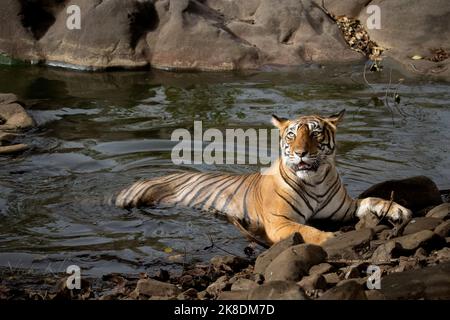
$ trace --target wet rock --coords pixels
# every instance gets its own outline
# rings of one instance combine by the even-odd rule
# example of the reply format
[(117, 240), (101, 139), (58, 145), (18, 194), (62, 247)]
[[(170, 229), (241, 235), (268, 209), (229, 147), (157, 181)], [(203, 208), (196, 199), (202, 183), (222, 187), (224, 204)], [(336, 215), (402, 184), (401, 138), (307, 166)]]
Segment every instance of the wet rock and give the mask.
[(178, 300), (196, 300), (198, 297), (198, 293), (196, 289), (192, 288), (189, 289), (179, 294), (177, 297)]
[(9, 133), (1, 132), (0, 130), (0, 146), (7, 143), (13, 141), (18, 135), (13, 133)]
[(381, 292), (388, 300), (393, 299), (450, 299), (450, 262), (449, 262), (435, 266), (423, 268), (423, 269), (412, 270), (399, 273), (393, 273), (381, 278)]
[(450, 203), (444, 203), (442, 204), (437, 206), (427, 212), (426, 217), (432, 218), (445, 219), (449, 217), (450, 215)]
[(220, 293), (218, 297), (218, 300), (246, 300), (248, 299), (249, 291), (244, 291), (240, 290), (238, 291), (225, 291)]
[(319, 275), (330, 272), (334, 267), (331, 264), (327, 263), (322, 263), (315, 265), (310, 268), (309, 273), (311, 275)]
[(394, 201), (403, 206), (413, 211), (413, 212), (418, 211), (429, 206), (435, 206), (441, 204), (442, 201), (439, 190), (434, 182), (430, 179), (424, 176), (418, 176), (400, 180), (390, 180), (377, 184), (360, 194), (358, 198), (374, 197), (378, 197), (386, 200), (390, 200), (391, 191), (394, 191)]
[(140, 279), (137, 284), (134, 294), (137, 296), (142, 295), (149, 297), (162, 297), (166, 298), (175, 297), (179, 295), (181, 291), (178, 287), (172, 284), (159, 281), (152, 279)]
[(319, 246), (308, 244), (301, 244), (289, 248), (285, 250), (274, 259), (268, 266), (265, 271), (264, 276), (267, 281), (281, 280), (288, 281), (298, 281), (305, 275), (307, 275), (309, 270), (312, 266), (322, 262), (326, 259), (327, 255), (325, 251)]
[(347, 282), (341, 286), (337, 286), (325, 292), (318, 300), (367, 300), (364, 289), (360, 284), (353, 280)]
[(369, 245), (370, 240), (374, 237), (374, 233), (372, 229), (362, 229), (358, 230), (352, 231), (344, 233), (326, 241), (323, 245), (324, 250), (327, 252), (329, 258), (357, 259), (360, 256), (355, 252), (359, 249), (365, 246)]
[(249, 279), (243, 278), (241, 278), (237, 280), (232, 284), (231, 289), (233, 291), (245, 290), (249, 290), (252, 289), (258, 285), (258, 284), (253, 281)]
[(295, 282), (289, 281), (270, 281), (251, 290), (248, 295), (248, 300), (307, 300), (306, 296), (302, 289)]
[(418, 217), (420, 218), (415, 218), (411, 220), (405, 228), (403, 232), (403, 235), (407, 235), (411, 234), (416, 233), (423, 230), (434, 230), (442, 221), (441, 219), (429, 217)]
[(297, 283), (303, 290), (307, 291), (311, 291), (317, 289), (324, 289), (327, 287), (327, 283), (323, 275), (319, 274), (316, 274), (312, 275), (303, 277), (301, 281)]
[(9, 103), (0, 103), (0, 130), (18, 130), (27, 129), (34, 126), (34, 122), (32, 118), (28, 115), (24, 108), (17, 102), (17, 98), (13, 95), (8, 94), (3, 100)]
[(257, 258), (255, 263), (254, 272), (257, 273), (263, 274), (268, 265), (282, 252), (288, 248), (296, 245), (304, 243), (303, 239), (299, 233), (294, 233), (284, 240), (280, 241), (273, 245), (267, 250), (260, 254)]
[(223, 270), (229, 272), (236, 272), (241, 270), (249, 265), (250, 261), (246, 259), (236, 256), (216, 256), (211, 259), (211, 263), (215, 269), (219, 270)]
[(446, 237), (450, 235), (450, 220), (447, 220), (443, 222), (435, 228), (434, 232), (438, 235), (445, 238)]

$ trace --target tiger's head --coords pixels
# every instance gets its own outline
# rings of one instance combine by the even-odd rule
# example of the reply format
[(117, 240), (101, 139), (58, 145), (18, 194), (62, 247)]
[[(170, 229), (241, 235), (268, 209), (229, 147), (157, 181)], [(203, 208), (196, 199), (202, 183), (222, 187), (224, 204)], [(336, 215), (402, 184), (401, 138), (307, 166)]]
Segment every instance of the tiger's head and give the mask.
[(280, 130), (280, 143), (282, 159), (282, 163), (289, 169), (293, 171), (298, 178), (305, 179), (309, 177), (319, 170), (325, 164), (334, 163), (336, 147), (335, 138), (337, 124), (344, 118), (345, 109), (337, 114), (328, 117), (316, 116), (318, 115), (303, 116), (293, 120), (278, 117), (274, 115), (272, 117), (272, 123)]

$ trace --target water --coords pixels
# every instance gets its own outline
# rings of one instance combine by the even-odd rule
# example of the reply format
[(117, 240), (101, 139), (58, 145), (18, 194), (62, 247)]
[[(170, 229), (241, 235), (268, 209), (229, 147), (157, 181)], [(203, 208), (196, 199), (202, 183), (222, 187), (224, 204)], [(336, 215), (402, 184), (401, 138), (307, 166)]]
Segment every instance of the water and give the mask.
[[(14, 92), (27, 104), (39, 127), (27, 133), (24, 139), (33, 149), (17, 156), (0, 158), (0, 267), (29, 268), (43, 272), (64, 271), (69, 264), (79, 264), (84, 274), (99, 275), (111, 272), (126, 272), (153, 271), (160, 267), (171, 268), (190, 261), (205, 261), (213, 255), (222, 254), (224, 250), (241, 256), (248, 243), (233, 226), (220, 217), (184, 208), (165, 208), (125, 211), (108, 205), (107, 200), (111, 195), (140, 178), (161, 175), (180, 168), (170, 161), (170, 152), (174, 143), (170, 141), (171, 132), (177, 128), (193, 128), (193, 120), (202, 120), (205, 128), (270, 128), (271, 113), (288, 117), (309, 113), (331, 114), (345, 108), (348, 114), (338, 133), (338, 166), (350, 193), (355, 196), (373, 184), (384, 180), (419, 175), (428, 175), (442, 188), (450, 188), (450, 158), (448, 154), (450, 134), (450, 85), (417, 80), (395, 85), (401, 75), (393, 72), (391, 87), (385, 74), (367, 75), (372, 87), (366, 85), (362, 75), (362, 66), (319, 67), (315, 66), (287, 70), (234, 73), (206, 73), (132, 72), (86, 73), (53, 68), (21, 66), (0, 66), (0, 92)], [(191, 165), (186, 169), (202, 171), (221, 170), (231, 172), (250, 172), (260, 169), (254, 165)], [(401, 99), (397, 109), (392, 98), (389, 104), (393, 112), (382, 102), (387, 87), (397, 89)]]

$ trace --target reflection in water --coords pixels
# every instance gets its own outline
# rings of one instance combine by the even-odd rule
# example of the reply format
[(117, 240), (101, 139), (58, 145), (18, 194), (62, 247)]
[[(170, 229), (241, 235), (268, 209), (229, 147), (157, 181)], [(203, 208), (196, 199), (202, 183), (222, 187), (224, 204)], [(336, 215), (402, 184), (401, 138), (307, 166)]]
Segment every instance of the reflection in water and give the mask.
[[(372, 184), (383, 180), (423, 174), (432, 177), (442, 189), (450, 187), (448, 180), (450, 163), (447, 142), (450, 138), (449, 85), (436, 83), (405, 83), (398, 88), (405, 117), (397, 113), (393, 116), (381, 102), (388, 83), (378, 75), (372, 77), (373, 88), (367, 88), (361, 79), (360, 66), (308, 68), (279, 72), (209, 73), (130, 72), (88, 73), (37, 67), (0, 67), (0, 91), (17, 93), (29, 107), (40, 128), (29, 133), (25, 140), (35, 148), (14, 158), (0, 158), (0, 266), (33, 267), (44, 271), (50, 264), (53, 271), (63, 271), (68, 264), (78, 263), (86, 273), (129, 272), (148, 270), (176, 261), (204, 260), (222, 252), (203, 250), (209, 243), (209, 234), (222, 247), (241, 256), (247, 242), (234, 227), (220, 217), (183, 208), (151, 208), (127, 212), (108, 205), (112, 195), (125, 186), (140, 178), (162, 175), (181, 168), (170, 161), (170, 153), (174, 143), (170, 141), (171, 132), (178, 127), (192, 130), (194, 120), (202, 120), (204, 128), (270, 128), (269, 120), (272, 113), (287, 117), (310, 113), (331, 114), (346, 108), (347, 116), (338, 133), (338, 165), (350, 193), (355, 196)], [(182, 169), (208, 171), (250, 172), (260, 169), (254, 165), (190, 165)], [(163, 252), (166, 247), (174, 248), (172, 254)]]

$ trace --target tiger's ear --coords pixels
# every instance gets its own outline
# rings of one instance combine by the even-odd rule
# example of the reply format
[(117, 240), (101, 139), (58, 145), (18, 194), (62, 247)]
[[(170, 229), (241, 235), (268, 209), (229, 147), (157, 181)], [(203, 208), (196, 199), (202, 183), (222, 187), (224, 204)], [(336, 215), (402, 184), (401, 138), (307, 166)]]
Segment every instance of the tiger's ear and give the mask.
[(327, 116), (327, 121), (331, 122), (332, 124), (336, 126), (337, 124), (341, 122), (344, 117), (344, 115), (346, 110), (344, 109), (337, 114), (332, 115), (328, 117)]
[(274, 126), (281, 130), (283, 130), (287, 123), (288, 123), (288, 119), (284, 118), (280, 118), (275, 115), (272, 115), (272, 117), (271, 121)]

